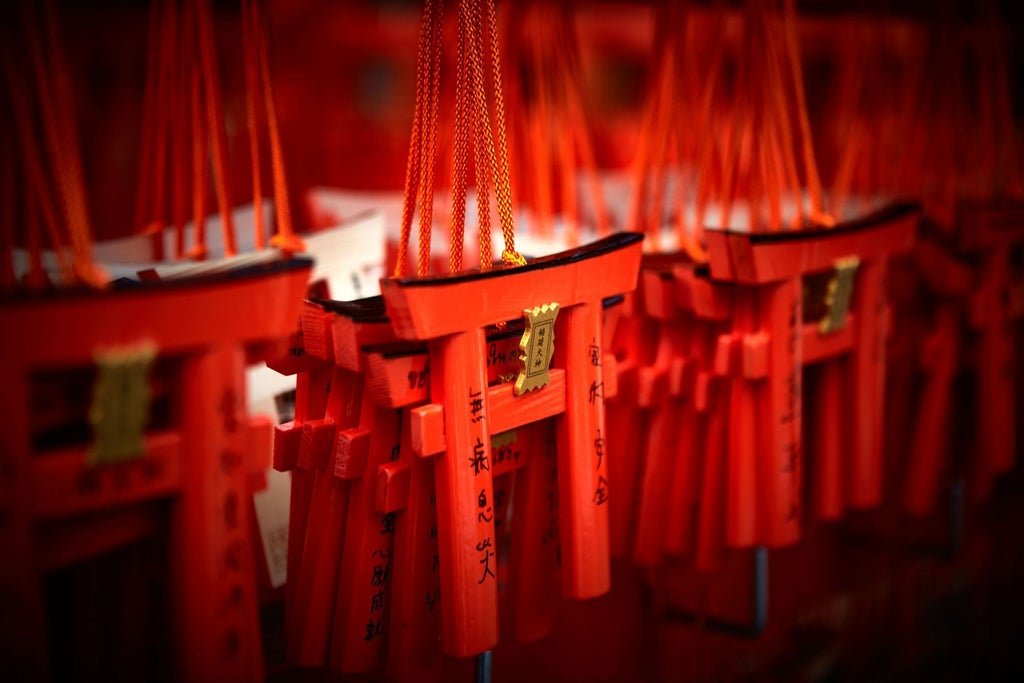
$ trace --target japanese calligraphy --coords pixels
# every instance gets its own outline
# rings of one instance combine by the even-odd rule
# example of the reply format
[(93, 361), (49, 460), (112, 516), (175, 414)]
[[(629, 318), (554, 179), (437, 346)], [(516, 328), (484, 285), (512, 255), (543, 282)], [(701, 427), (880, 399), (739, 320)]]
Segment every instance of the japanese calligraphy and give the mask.
[(474, 471), (474, 475), (479, 475), (482, 470), (490, 471), (488, 460), (486, 446), (478, 435), (473, 448), (473, 455), (468, 459)]
[(604, 455), (605, 442), (603, 436), (602, 438), (600, 427), (597, 431), (597, 436), (594, 440), (594, 446), (595, 454), (597, 457), (597, 464), (596, 469), (600, 471)]
[(370, 612), (382, 611), (384, 609), (384, 605), (386, 593), (382, 588), (371, 597), (371, 605)]
[(478, 509), (483, 511), (478, 512), (478, 523), (489, 523), (493, 521), (492, 507), (488, 504), (488, 500), (485, 489), (481, 489), (478, 498)]
[(483, 403), (482, 392), (479, 391), (473, 392), (471, 388), (469, 396), (469, 405), (471, 418), (471, 422), (477, 423), (484, 419), (483, 410)]
[(491, 538), (489, 536), (476, 545), (476, 550), (483, 555), (480, 560), (480, 564), (484, 565), (482, 577), (478, 580), (478, 584), (482, 584), (489, 576), (493, 579), (497, 579), (490, 567), (490, 561), (494, 554), (491, 543)]
[(596, 506), (603, 505), (607, 500), (607, 486), (608, 482), (601, 476), (599, 476), (597, 487), (592, 500)]
[(366, 634), (363, 639), (368, 642), (384, 635), (384, 622), (380, 619), (368, 621), (366, 628)]
[(388, 563), (382, 565), (378, 564), (373, 567), (373, 574), (370, 582), (372, 587), (381, 587), (386, 585), (390, 577), (390, 564)]

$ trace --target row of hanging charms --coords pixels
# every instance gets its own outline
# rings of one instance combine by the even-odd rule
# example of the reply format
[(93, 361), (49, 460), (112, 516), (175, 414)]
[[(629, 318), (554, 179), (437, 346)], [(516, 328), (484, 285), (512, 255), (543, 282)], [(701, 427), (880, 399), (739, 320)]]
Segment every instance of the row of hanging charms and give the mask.
[[(431, 238), (445, 2), (426, 0), (421, 27), (416, 102), (396, 276), (382, 281), (383, 297), (353, 302), (309, 300), (290, 354), (271, 366), (298, 379), (295, 420), (278, 428), (275, 438), (275, 468), (292, 472), (286, 615), (289, 660), (302, 665), (329, 665), (342, 672), (366, 671), (380, 665), (386, 651), (388, 677), (402, 681), (439, 677), (442, 652), (463, 658), (491, 650), (499, 639), (499, 587), (514, 637), (530, 641), (546, 634), (560, 577), (563, 596), (593, 598), (609, 590), (608, 511), (609, 480), (604, 452), (604, 399), (615, 394), (615, 359), (602, 351), (604, 300), (634, 289), (640, 258), (640, 236), (621, 234), (578, 249), (527, 262), (515, 249), (496, 15), (493, 0), (464, 0), (448, 5), (458, 13), (449, 275), (431, 275)], [(480, 268), (463, 268), (466, 198), (471, 164), (476, 170)], [(504, 245), (500, 264), (491, 263), (492, 188)], [(417, 278), (405, 279), (413, 222), (418, 210)]]
[[(870, 507), (881, 501), (881, 416), (887, 308), (881, 284), (889, 255), (911, 247), (917, 218), (911, 207), (896, 207), (837, 225), (825, 209), (804, 100), (793, 3), (751, 2), (741, 14), (696, 15), (676, 5), (661, 8), (657, 75), (637, 164), (631, 220), (648, 234), (648, 250), (663, 251), (673, 235), (676, 251), (646, 256), (640, 288), (614, 346), (621, 369), (619, 398), (609, 408), (611, 460), (623, 507), (613, 507), (613, 549), (643, 566), (656, 566), (669, 557), (689, 557), (699, 570), (720, 567), (726, 548), (779, 547), (799, 541), (804, 513), (803, 375), (805, 366), (819, 365), (825, 378), (815, 384), (815, 405), (827, 405), (830, 430), (814, 424), (817, 439), (808, 457), (829, 461), (827, 468), (815, 467), (815, 488), (826, 487), (848, 507)], [(724, 28), (738, 25), (741, 38), (732, 52)], [(626, 444), (645, 439), (639, 459), (630, 459)], [(844, 417), (839, 402), (845, 394), (854, 400)], [(700, 31), (700, 20), (716, 23), (717, 31)], [(697, 35), (716, 36), (702, 51)], [(725, 229), (704, 229), (709, 222)]]
[[(987, 5), (974, 25), (958, 26), (947, 15), (914, 42), (914, 88), (908, 88), (904, 103), (918, 125), (909, 128), (895, 167), (896, 180), (904, 192), (921, 200), (925, 207), (925, 229), (912, 258), (901, 265), (893, 291), (900, 301), (891, 352), (897, 369), (890, 400), (897, 411), (889, 451), (900, 461), (898, 496), (905, 511), (918, 518), (938, 511), (942, 491), (966, 488), (970, 501), (981, 502), (991, 494), (995, 478), (1013, 468), (1016, 456), (1019, 379), (1015, 349), (1020, 347), (1019, 319), (1024, 312), (1019, 251), (1024, 238), (1019, 133), (1014, 124), (1010, 99), (1006, 31), (997, 18), (994, 5)], [(957, 375), (968, 378), (978, 400), (967, 403), (955, 388)], [(966, 458), (953, 454), (966, 435)], [(919, 381), (923, 387), (913, 402), (912, 387)], [(943, 145), (928, 144), (937, 138), (946, 141)]]

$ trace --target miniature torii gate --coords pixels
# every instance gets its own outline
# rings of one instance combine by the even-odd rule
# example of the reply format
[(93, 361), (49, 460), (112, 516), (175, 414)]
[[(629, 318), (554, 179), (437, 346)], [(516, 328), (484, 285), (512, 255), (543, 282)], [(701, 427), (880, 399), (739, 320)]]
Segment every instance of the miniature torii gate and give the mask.
[[(720, 230), (707, 230), (710, 279), (735, 283), (731, 334), (719, 338), (718, 356), (726, 360), (727, 373), (734, 378), (730, 398), (731, 439), (728, 458), (726, 539), (729, 545), (743, 547), (763, 542), (770, 546), (785, 545), (799, 539), (802, 474), (801, 366), (848, 354), (852, 368), (845, 382), (836, 367), (831, 380), (822, 381), (818, 400), (825, 415), (842, 416), (841, 395), (851, 395), (848, 468), (839, 464), (841, 441), (827, 435), (820, 457), (827, 481), (820, 482), (822, 490), (842, 493), (851, 508), (873, 507), (881, 501), (883, 482), (882, 412), (884, 404), (885, 351), (889, 310), (885, 300), (884, 279), (889, 256), (911, 249), (918, 220), (917, 207), (902, 204), (832, 228), (773, 233), (742, 234)], [(803, 277), (832, 271), (824, 319), (809, 321), (804, 318)]]
[[(0, 587), (7, 602), (2, 622), (4, 662), (29, 679), (45, 674), (48, 667), (40, 582), (43, 572), (100, 554), (154, 532), (159, 526), (143, 503), (172, 499), (171, 528), (173, 647), (177, 673), (181, 679), (262, 680), (263, 674), (255, 574), (249, 550), (248, 477), (264, 472), (262, 435), (269, 442), (269, 424), (247, 420), (243, 367), (253, 359), (269, 355), (288, 337), (309, 277), (309, 260), (295, 259), (246, 274), (104, 292), (80, 292), (5, 301), (0, 305), (2, 409), (9, 423), (0, 436), (0, 506), (4, 518), (0, 536), (12, 560), (0, 563)], [(95, 365), (100, 383), (108, 371), (118, 376), (106, 388), (116, 392), (104, 408), (120, 420), (118, 434), (139, 446), (121, 462), (90, 462), (90, 447), (77, 446), (42, 453), (32, 440), (30, 402), (34, 386), (46, 372), (62, 373)], [(134, 400), (148, 392), (148, 361), (139, 361), (141, 349), (148, 358), (177, 364), (177, 380), (169, 382), (170, 419), (166, 427), (145, 431), (149, 413)], [(73, 530), (43, 542), (33, 528), (40, 521)], [(102, 512), (86, 536), (71, 518), (86, 512)], [(136, 392), (132, 401), (118, 391)]]
[[(636, 372), (636, 389), (628, 393), (640, 408), (651, 410), (650, 437), (644, 458), (632, 554), (636, 562), (649, 566), (659, 563), (663, 554), (678, 555), (695, 549), (699, 566), (711, 569), (724, 546), (787, 545), (799, 539), (802, 486), (801, 375), (806, 365), (820, 364), (821, 374), (813, 401), (823, 423), (814, 431), (816, 512), (824, 520), (840, 516), (845, 505), (864, 508), (878, 504), (882, 493), (881, 411), (884, 386), (884, 353), (888, 312), (882, 284), (889, 256), (911, 248), (918, 216), (912, 207), (903, 206), (829, 229), (772, 233), (706, 232), (711, 263), (702, 267), (681, 256), (659, 255), (647, 258), (637, 304), (657, 332), (657, 349)], [(691, 453), (690, 445), (657, 435), (661, 422), (694, 425), (693, 439), (703, 453)], [(821, 309), (824, 319), (804, 315), (805, 304)], [(830, 278), (828, 286), (815, 293), (813, 279)], [(850, 357), (848, 376), (834, 359)], [(843, 411), (842, 396), (852, 396), (849, 410)], [(843, 435), (848, 435), (850, 452), (844, 456)], [(696, 521), (686, 511), (699, 504)], [(692, 492), (700, 480), (700, 501)], [(695, 471), (694, 460), (702, 462), (702, 471)]]
[[(977, 435), (969, 476), (971, 497), (978, 500), (988, 495), (995, 477), (1012, 469), (1016, 455), (1017, 429), (1015, 373), (1018, 360), (1014, 355), (1013, 322), (1024, 316), (1024, 300), (1019, 283), (1013, 280), (1013, 250), (1024, 242), (1024, 208), (1018, 203), (999, 204), (960, 204), (951, 244), (924, 240), (918, 248), (918, 261), (929, 290), (942, 296), (934, 328), (925, 340), (924, 354), (930, 390), (924, 392), (915, 421), (912, 450), (903, 493), (904, 505), (911, 514), (924, 515), (931, 511), (937, 498), (946, 450), (945, 427), (952, 399), (953, 381), (963, 349), (968, 349), (977, 383), (976, 423)], [(972, 345), (964, 337), (963, 322), (979, 336)]]
[[(533, 261), (529, 265), (424, 279), (382, 281), (382, 293), (397, 337), (428, 342), (431, 372), (430, 403), (411, 412), (412, 449), (423, 456), (434, 455), (441, 574), (442, 638), (446, 652), (463, 658), (490, 650), (498, 640), (497, 585), (490, 562), (494, 554), (494, 525), (475, 510), (475, 500), (493, 499), (490, 436), (556, 415), (563, 592), (568, 597), (587, 598), (603, 594), (610, 586), (606, 463), (603, 456), (604, 420), (603, 397), (604, 367), (613, 357), (603, 354), (602, 299), (634, 289), (639, 265), (641, 235), (622, 233), (583, 248)], [(525, 366), (514, 384), (487, 385), (484, 328), (527, 316), (523, 346)], [(547, 372), (552, 356), (555, 368)]]

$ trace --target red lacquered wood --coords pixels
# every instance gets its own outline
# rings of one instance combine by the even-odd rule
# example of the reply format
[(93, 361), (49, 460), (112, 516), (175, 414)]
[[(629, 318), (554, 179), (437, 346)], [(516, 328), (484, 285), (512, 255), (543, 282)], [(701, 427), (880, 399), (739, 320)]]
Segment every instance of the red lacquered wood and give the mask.
[[(640, 566), (653, 566), (660, 562), (670, 496), (674, 493), (671, 488), (680, 441), (693, 437), (679, 430), (683, 406), (680, 397), (666, 395), (656, 403), (649, 419), (647, 435), (643, 447), (643, 472), (641, 478), (633, 553), (633, 560)], [(680, 357), (688, 348), (688, 332), (685, 322), (677, 319), (660, 324), (659, 345), (653, 368), (659, 375), (666, 375), (673, 361)]]
[(830, 361), (846, 355), (855, 348), (858, 332), (858, 320), (856, 314), (851, 312), (847, 314), (845, 326), (838, 330), (822, 334), (820, 322), (804, 323), (802, 327), (803, 345), (803, 365), (808, 366), (818, 363)]
[(758, 543), (758, 514), (761, 496), (767, 495), (758, 487), (758, 434), (761, 424), (761, 416), (759, 412), (759, 395), (764, 388), (752, 383), (739, 372), (739, 361), (736, 357), (746, 336), (760, 331), (757, 316), (757, 292), (737, 288), (734, 301), (733, 331), (730, 341), (733, 373), (728, 394), (730, 427), (727, 444), (725, 529), (727, 543), (733, 547), (747, 547)]
[(946, 466), (952, 384), (959, 353), (959, 314), (955, 307), (946, 305), (940, 308), (936, 316), (936, 328), (930, 335), (923, 353), (926, 373), (921, 392), (921, 397), (914, 420), (913, 436), (903, 493), (903, 505), (911, 514), (922, 516), (931, 512), (938, 496), (942, 474)]
[[(4, 543), (20, 560), (0, 571), (0, 588), (18, 599), (9, 601), (0, 631), (18, 652), (10, 660), (15, 670), (29, 678), (45, 677), (45, 646), (35, 545), (50, 564), (71, 559), (86, 550), (112, 546), (145, 530), (149, 507), (125, 507), (156, 496), (171, 498), (171, 574), (173, 653), (182, 678), (227, 680), (258, 679), (263, 673), (257, 610), (257, 588), (250, 545), (249, 478), (261, 463), (246, 461), (251, 452), (257, 461), (267, 453), (263, 446), (253, 449), (245, 415), (244, 364), (285, 340), (293, 329), (310, 264), (295, 260), (246, 277), (211, 279), (102, 292), (73, 292), (49, 296), (6, 300), (0, 306), (0, 328), (15, 332), (0, 336), (5, 415), (21, 424), (5, 429), (0, 453), (6, 458), (0, 507), (12, 523), (3, 525)], [(145, 443), (155, 449), (154, 458), (114, 467), (98, 466), (88, 473), (71, 459), (71, 450), (42, 468), (57, 467), (55, 484), (77, 471), (80, 500), (87, 509), (94, 493), (108, 501), (75, 521), (83, 544), (49, 549), (44, 538), (33, 539), (35, 487), (24, 467), (31, 452), (28, 430), (29, 372), (92, 365), (95, 355), (142, 342), (152, 343), (161, 357), (175, 357), (177, 377), (170, 400), (180, 445), (175, 456), (164, 442), (170, 435), (148, 434)], [(72, 531), (66, 519), (83, 511), (69, 495), (50, 506), (47, 534), (52, 540)], [(78, 450), (79, 463), (84, 462), (85, 448)], [(8, 623), (8, 613), (16, 616), (17, 624)], [(177, 477), (177, 490), (168, 484)]]
[(385, 319), (357, 320), (345, 315), (335, 315), (332, 320), (335, 362), (342, 367), (354, 371), (360, 371), (364, 369), (362, 365), (363, 355), (360, 350), (364, 347), (389, 343), (395, 341), (395, 335), (389, 322)]
[(985, 205), (965, 203), (958, 207), (957, 223), (958, 231), (957, 235), (960, 248), (969, 251), (986, 251), (994, 247), (998, 247), (1024, 242), (1024, 206), (1017, 202), (1001, 204), (995, 203)]
[(679, 432), (683, 436), (676, 441), (676, 459), (673, 475), (663, 546), (664, 553), (671, 556), (689, 555), (694, 550), (696, 514), (700, 491), (700, 479), (706, 436), (706, 420), (710, 359), (716, 335), (715, 324), (709, 321), (693, 318), (692, 323), (694, 328), (690, 342), (689, 361), (690, 368), (683, 391), (684, 400)]
[(54, 519), (176, 494), (181, 488), (182, 435), (175, 431), (148, 434), (145, 439), (146, 449), (144, 458), (109, 467), (97, 468), (86, 465), (81, 447), (52, 452), (29, 461), (28, 468), (33, 481), (37, 482), (34, 499), (34, 516), (40, 519)]
[[(173, 605), (176, 645), (175, 660), (184, 679), (260, 680), (263, 676), (255, 578), (249, 546), (248, 518), (243, 505), (248, 495), (241, 460), (230, 466), (222, 456), (236, 438), (232, 428), (238, 422), (225, 414), (225, 392), (238, 392), (243, 385), (244, 354), (238, 347), (224, 346), (183, 360), (181, 401), (182, 431), (188, 446), (182, 466), (182, 492), (176, 501), (173, 514), (172, 573), (178, 593)], [(231, 499), (237, 503), (237, 514), (229, 514)], [(244, 393), (238, 404), (244, 405)]]
[[(513, 384), (502, 384), (489, 387), (486, 391), (492, 415), (487, 428), (492, 436), (563, 413), (566, 405), (565, 370), (555, 368), (550, 371), (551, 382), (546, 386), (518, 397), (514, 396)], [(446, 450), (445, 431), (445, 408), (436, 402), (412, 408), (411, 413), (414, 452), (421, 456), (429, 456)]]
[(347, 432), (358, 425), (360, 416), (358, 411), (363, 399), (363, 380), (359, 374), (335, 366), (332, 371), (324, 420), (305, 423), (304, 432), (313, 423), (331, 428), (321, 430), (332, 437), (322, 444), (310, 442), (308, 452), (300, 452), (299, 471), (313, 472), (313, 486), (296, 582), (298, 587), (288, 633), (288, 655), (290, 660), (301, 665), (318, 666), (327, 664), (335, 604), (338, 588), (337, 577), (345, 545), (350, 491), (349, 484), (336, 475), (343, 455), (341, 445)]
[(609, 492), (607, 461), (601, 454), (605, 436), (602, 366), (591, 361), (591, 347), (602, 341), (600, 300), (568, 307), (561, 312), (560, 338), (556, 342), (555, 363), (564, 369), (569, 380), (566, 385), (566, 410), (556, 420), (558, 452), (559, 500), (563, 596), (580, 599), (597, 597), (610, 589), (610, 565), (607, 503)]
[(467, 657), (489, 650), (496, 644), (498, 636), (497, 600), (497, 552), (493, 520), (489, 522), (477, 510), (480, 497), (489, 502), (493, 497), (486, 380), (484, 360), (484, 334), (480, 328), (444, 337), (431, 343), (432, 376), (430, 396), (444, 406), (445, 452), (435, 457), (441, 586), (442, 643), (446, 653), (459, 657)]
[(107, 510), (84, 517), (71, 518), (61, 525), (46, 525), (40, 528), (37, 540), (38, 552), (38, 569), (43, 572), (50, 572), (69, 567), (77, 563), (90, 560), (137, 542), (153, 537), (164, 527), (165, 522), (161, 509), (151, 506), (132, 506), (123, 510)]
[(294, 607), (288, 624), (287, 641), (287, 656), (289, 661), (300, 666), (322, 666), (327, 664), (338, 572), (344, 547), (349, 491), (349, 484), (323, 471), (301, 472), (312, 481), (312, 491), (309, 498), (308, 515), (298, 572), (288, 580), (296, 585)]
[(801, 527), (803, 454), (802, 431), (802, 382), (801, 343), (802, 299), (800, 278), (794, 278), (777, 284), (760, 288), (758, 305), (763, 321), (768, 327), (770, 339), (769, 372), (766, 380), (759, 388), (757, 419), (760, 432), (758, 436), (760, 537), (769, 546), (789, 545), (799, 540)]
[(813, 385), (813, 403), (810, 407), (814, 422), (812, 423), (814, 484), (813, 490), (814, 512), (818, 519), (831, 521), (841, 518), (844, 512), (845, 484), (843, 451), (846, 441), (843, 436), (846, 432), (843, 422), (843, 403), (846, 368), (842, 360), (831, 360), (820, 365)]
[[(1009, 271), (1010, 254), (1008, 248), (987, 252), (980, 269), (980, 279), (972, 313), (973, 323), (980, 333), (977, 356), (978, 401), (977, 406), (978, 440), (978, 455), (982, 457), (993, 474), (1005, 473), (1013, 468), (1016, 455), (1016, 442), (1014, 368), (1015, 364), (1013, 338), (1008, 323), (1009, 316), (1007, 295), (1011, 287)], [(1020, 229), (1020, 236), (1024, 240), (1024, 229)]]
[(533, 642), (550, 634), (553, 607), (556, 594), (558, 501), (557, 470), (557, 456), (553, 424), (548, 421), (517, 430), (517, 447), (530, 453), (530, 464), (519, 472), (515, 483), (513, 504), (514, 516), (511, 532), (511, 562), (508, 587), (513, 637), (520, 642)]
[(779, 233), (740, 233), (711, 229), (705, 231), (711, 276), (715, 280), (725, 280), (745, 284), (759, 284), (789, 279), (810, 273), (828, 270), (839, 259), (855, 253), (863, 262), (886, 257), (894, 253), (908, 251), (913, 245), (919, 215), (914, 207), (896, 207), (853, 223), (844, 224), (832, 229), (807, 230)]
[(345, 535), (345, 552), (342, 560), (331, 637), (331, 666), (343, 673), (365, 672), (379, 660), (386, 640), (390, 585), (394, 562), (392, 557), (395, 522), (394, 513), (381, 513), (376, 508), (376, 475), (381, 466), (397, 460), (400, 454), (401, 425), (399, 412), (364, 399), (360, 421), (360, 428), (371, 435), (369, 451), (362, 476), (352, 481)]
[(540, 259), (526, 266), (453, 277), (405, 281), (382, 279), (381, 288), (395, 333), (401, 338), (427, 340), (521, 318), (524, 308), (555, 302), (564, 308), (579, 302), (590, 301), (600, 302), (605, 297), (633, 290), (636, 285), (641, 249), (640, 236), (623, 233), (602, 240), (582, 250)]
[(408, 505), (397, 515), (394, 542), (395, 561), (392, 566), (391, 600), (387, 647), (387, 679), (396, 683), (417, 683), (440, 680), (442, 655), (438, 644), (441, 636), (440, 601), (441, 588), (433, 462), (412, 454), (410, 422), (405, 419), (400, 461), (410, 467)]
[(10, 424), (0, 431), (0, 466), (5, 474), (0, 478), (0, 512), (8, 522), (0, 525), (0, 539), (10, 556), (20, 560), (0, 562), (0, 587), (6, 596), (5, 611), (0, 618), (0, 653), (10, 671), (26, 680), (44, 680), (50, 676), (47, 654), (47, 642), (43, 594), (38, 562), (35, 557), (34, 521), (31, 512), (34, 497), (30, 465), (31, 449), (29, 427), (28, 373), (4, 356), (4, 362), (0, 362), (0, 376), (4, 389), (0, 394), (0, 408)]
[(7, 300), (0, 308), (0, 329), (51, 330), (58, 320), (62, 330), (75, 330), (75, 344), (69, 344), (66, 334), (29, 334), (5, 335), (3, 343), (4, 358), (18, 359), (25, 368), (92, 363), (94, 350), (119, 346), (144, 339), (155, 339), (161, 354), (170, 355), (207, 347), (215, 340), (229, 340), (242, 345), (287, 337), (292, 332), (298, 304), (302, 300), (309, 268), (295, 268), (286, 271), (207, 283), (162, 284), (151, 288), (144, 287), (100, 293), (80, 293), (41, 298)]
[(726, 494), (727, 432), (730, 428), (729, 415), (726, 403), (726, 379), (713, 376), (708, 384), (705, 450), (700, 487), (701, 492), (698, 509), (695, 566), (700, 571), (713, 571), (721, 566), (726, 549)]
[(695, 514), (699, 493), (699, 478), (702, 448), (704, 444), (704, 416), (698, 413), (692, 400), (686, 400), (680, 410), (677, 437), (672, 445), (674, 449), (674, 465), (669, 484), (670, 495), (667, 503), (662, 544), (662, 550), (666, 555), (681, 556), (689, 554), (693, 550)]
[(884, 424), (886, 353), (889, 313), (884, 285), (887, 261), (883, 258), (860, 263), (856, 278), (854, 307), (856, 322), (856, 338), (850, 361), (850, 376), (849, 395), (853, 402), (851, 438), (851, 459), (847, 473), (849, 484), (847, 491), (847, 503), (854, 508), (874, 507), (882, 503), (884, 476)]
[(298, 469), (298, 463), (302, 429), (306, 421), (322, 419), (326, 412), (334, 369), (329, 366), (320, 366), (311, 370), (298, 373), (296, 377), (296, 396), (294, 420), (275, 429), (275, 470), (291, 472), (291, 487), (289, 503), (289, 533), (286, 578), (285, 597), (285, 624), (291, 628), (296, 598), (296, 592), (314, 486), (315, 472)]
[[(645, 347), (651, 345), (650, 335), (645, 335), (646, 328), (651, 322), (635, 312), (621, 318), (613, 340), (612, 351), (618, 356), (616, 365), (618, 390), (616, 397), (606, 403), (606, 422), (608, 433), (605, 445), (609, 460), (609, 481), (614, 482), (615, 496), (609, 500), (610, 532), (610, 544), (612, 557), (624, 557), (632, 550), (632, 532), (635, 521), (636, 499), (641, 465), (640, 450), (637, 445), (647, 419), (647, 411), (640, 411), (636, 398), (637, 374), (641, 364), (646, 363)], [(626, 299), (628, 304), (637, 294), (629, 294)]]

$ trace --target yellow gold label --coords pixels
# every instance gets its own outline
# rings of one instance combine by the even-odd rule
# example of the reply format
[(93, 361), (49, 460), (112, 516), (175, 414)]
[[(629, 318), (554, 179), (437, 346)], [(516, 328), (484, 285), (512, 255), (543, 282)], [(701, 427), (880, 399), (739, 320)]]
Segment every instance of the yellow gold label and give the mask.
[(95, 355), (97, 374), (89, 415), (94, 433), (94, 440), (86, 459), (88, 465), (112, 464), (125, 461), (144, 455), (144, 431), (148, 421), (151, 395), (149, 383), (150, 370), (156, 355), (156, 346), (149, 341), (135, 346), (104, 351)]
[(828, 285), (825, 301), (828, 310), (819, 327), (821, 333), (826, 334), (841, 330), (845, 325), (853, 290), (856, 272), (859, 265), (859, 259), (855, 255), (837, 260), (834, 274)]
[(519, 358), (522, 364), (514, 388), (514, 395), (519, 396), (526, 392), (543, 387), (550, 382), (549, 366), (554, 352), (554, 323), (560, 307), (556, 302), (523, 311), (526, 326), (519, 345), (522, 353)]

